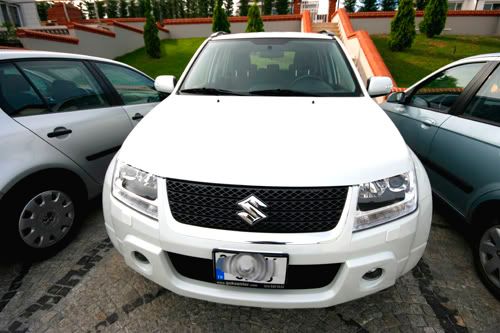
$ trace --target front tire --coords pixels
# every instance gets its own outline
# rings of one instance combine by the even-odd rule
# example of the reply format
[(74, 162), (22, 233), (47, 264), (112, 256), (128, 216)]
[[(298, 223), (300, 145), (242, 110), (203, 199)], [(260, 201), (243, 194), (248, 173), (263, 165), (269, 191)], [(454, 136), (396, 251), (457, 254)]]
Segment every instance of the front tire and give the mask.
[(474, 243), (474, 259), (476, 268), (481, 279), (484, 284), (494, 296), (500, 299), (500, 217), (487, 217), (487, 222), (483, 224), (480, 230), (476, 235)]
[(3, 209), (6, 219), (4, 227), (6, 230), (3, 243), (13, 250), (16, 257), (31, 260), (40, 260), (51, 256), (66, 246), (75, 234), (79, 224), (83, 199), (80, 193), (73, 184), (61, 181), (52, 183), (49, 179), (45, 181), (36, 181), (20, 184), (10, 192), (6, 196), (2, 202)]

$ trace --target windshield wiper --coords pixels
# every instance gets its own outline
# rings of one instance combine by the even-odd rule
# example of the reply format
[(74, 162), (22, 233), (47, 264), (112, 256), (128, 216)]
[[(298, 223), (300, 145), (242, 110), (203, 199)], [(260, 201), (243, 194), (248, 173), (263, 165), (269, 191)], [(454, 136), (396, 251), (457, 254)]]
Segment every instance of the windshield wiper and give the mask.
[(265, 90), (258, 90), (250, 91), (249, 94), (252, 95), (273, 96), (315, 96), (317, 97), (318, 95), (301, 91), (294, 90), (288, 89), (269, 89)]
[(244, 94), (237, 92), (228, 90), (213, 88), (209, 88), (203, 87), (201, 88), (197, 88), (183, 89), (179, 91), (182, 93), (192, 94), (209, 95), (242, 95)]

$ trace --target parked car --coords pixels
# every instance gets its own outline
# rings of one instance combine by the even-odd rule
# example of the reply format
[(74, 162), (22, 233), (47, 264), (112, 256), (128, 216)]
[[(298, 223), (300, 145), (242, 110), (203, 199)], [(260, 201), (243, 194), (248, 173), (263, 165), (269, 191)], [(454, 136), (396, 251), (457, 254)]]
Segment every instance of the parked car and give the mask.
[(484, 283), (496, 296), (500, 298), (500, 65), (500, 53), (467, 58), (448, 65), (431, 74), (402, 93), (392, 94), (383, 106), (400, 131), (407, 143), (422, 161), (429, 175), (433, 191), (466, 220), (474, 231), (474, 257), (478, 273)]
[(106, 169), (114, 154), (132, 129), (165, 95), (156, 91), (151, 78), (131, 67), (115, 61), (87, 56), (60, 53), (29, 51), (9, 51), (3, 50), (0, 54), (0, 203), (2, 214), (2, 244), (28, 255), (42, 257), (52, 253), (66, 244), (79, 221), (85, 201), (100, 194)]
[(425, 170), (384, 112), (371, 98), (388, 94), (393, 82), (387, 77), (371, 77), (367, 89), (339, 39), (325, 34), (282, 33), (253, 33), (229, 35), (217, 33), (204, 42), (187, 67), (178, 84), (173, 76), (159, 76), (155, 82), (156, 89), (172, 95), (156, 107), (131, 133), (107, 171), (103, 193), (103, 203), (106, 228), (112, 242), (130, 267), (151, 280), (178, 294), (216, 302), (249, 306), (282, 308), (325, 307), (364, 296), (388, 287), (417, 264), (426, 247), (432, 216), (432, 194)]

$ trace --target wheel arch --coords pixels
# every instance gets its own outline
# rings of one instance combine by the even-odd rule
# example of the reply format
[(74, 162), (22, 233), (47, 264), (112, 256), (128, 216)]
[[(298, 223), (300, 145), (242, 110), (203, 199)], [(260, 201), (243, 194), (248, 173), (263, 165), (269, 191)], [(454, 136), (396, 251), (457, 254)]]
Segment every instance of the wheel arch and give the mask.
[(474, 224), (480, 223), (482, 217), (486, 214), (496, 214), (500, 217), (500, 190), (492, 192), (485, 195), (476, 201), (470, 211), (468, 218), (469, 221)]

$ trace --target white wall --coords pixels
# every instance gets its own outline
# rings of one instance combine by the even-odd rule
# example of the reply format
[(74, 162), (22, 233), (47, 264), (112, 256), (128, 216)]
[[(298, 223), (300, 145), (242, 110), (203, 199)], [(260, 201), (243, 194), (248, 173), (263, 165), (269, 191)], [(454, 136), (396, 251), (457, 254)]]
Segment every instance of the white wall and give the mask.
[(7, 2), (18, 5), (20, 7), (20, 11), (22, 16), (23, 24), (25, 26), (40, 26), (40, 21), (36, 7), (36, 4), (34, 0), (7, 0)]

